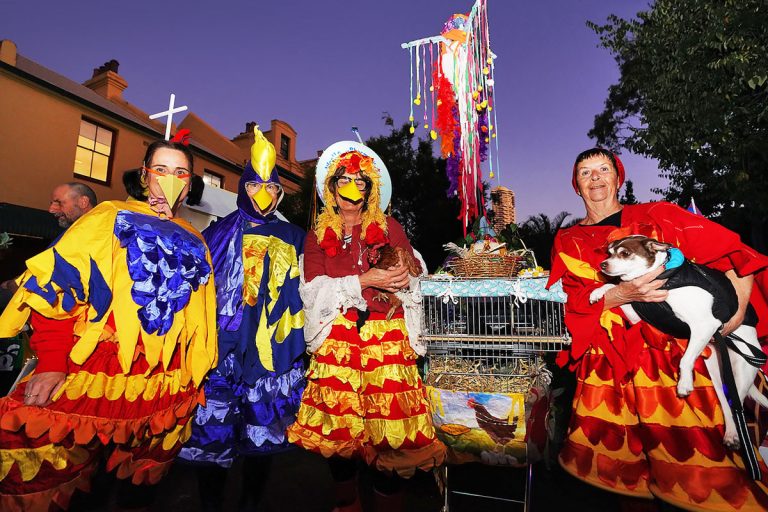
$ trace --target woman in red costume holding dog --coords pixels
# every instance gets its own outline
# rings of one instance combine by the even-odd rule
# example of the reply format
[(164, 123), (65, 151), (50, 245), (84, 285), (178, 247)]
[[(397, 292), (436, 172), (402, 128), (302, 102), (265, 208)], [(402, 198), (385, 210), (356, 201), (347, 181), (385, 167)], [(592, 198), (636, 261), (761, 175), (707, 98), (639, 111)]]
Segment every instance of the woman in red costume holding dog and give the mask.
[(624, 167), (613, 153), (596, 147), (580, 154), (574, 163), (572, 185), (585, 204), (586, 216), (576, 225), (559, 231), (553, 247), (550, 285), (560, 279), (568, 296), (565, 321), (572, 336), (571, 353), (563, 353), (557, 362), (577, 372), (577, 385), (567, 440), (560, 454), (560, 463), (567, 472), (599, 488), (637, 498), (658, 498), (686, 510), (768, 510), (768, 471), (761, 461), (762, 481), (750, 480), (740, 455), (723, 446), (723, 414), (702, 358), (697, 359), (694, 369), (694, 390), (688, 397), (679, 398), (676, 390), (679, 360), (685, 348), (685, 342), (664, 334), (642, 321), (630, 327), (619, 306), (632, 302), (663, 302), (668, 294), (656, 278), (664, 268), (616, 286), (595, 303), (590, 303), (590, 292), (606, 283), (598, 265), (605, 259), (608, 242), (633, 234), (643, 234), (678, 247), (687, 258), (726, 273), (735, 287), (739, 300), (738, 312), (721, 328), (726, 335), (741, 324), (750, 299), (762, 321), (756, 326), (761, 340), (768, 334), (768, 308), (764, 297), (753, 287), (754, 275), (768, 267), (768, 259), (741, 242), (738, 235), (715, 223), (666, 202), (622, 206), (618, 200), (618, 191), (624, 180)]

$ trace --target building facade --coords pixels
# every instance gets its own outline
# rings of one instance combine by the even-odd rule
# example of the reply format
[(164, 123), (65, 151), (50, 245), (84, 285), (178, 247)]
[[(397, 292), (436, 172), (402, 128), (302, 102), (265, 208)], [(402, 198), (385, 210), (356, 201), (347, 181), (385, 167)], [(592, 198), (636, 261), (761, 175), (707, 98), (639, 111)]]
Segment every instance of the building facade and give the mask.
[[(165, 123), (151, 120), (146, 112), (126, 101), (122, 94), (129, 84), (118, 72), (118, 61), (111, 61), (95, 69), (91, 78), (80, 84), (20, 55), (13, 41), (3, 39), (0, 43), (0, 171), (3, 185), (0, 189), (0, 201), (40, 209), (48, 209), (52, 187), (64, 182), (81, 181), (92, 187), (100, 200), (125, 199), (125, 192), (122, 183), (123, 172), (141, 165), (147, 144), (164, 137)], [(203, 176), (207, 186), (235, 192), (244, 164), (249, 157), (253, 136), (252, 128), (229, 140), (193, 112), (189, 112), (172, 130), (188, 128), (192, 133), (190, 146), (195, 156), (195, 173)], [(297, 132), (285, 121), (273, 120), (265, 135), (276, 147), (278, 169), (288, 194), (298, 191), (305, 169), (295, 158)]]
[(498, 186), (490, 190), (491, 203), (493, 214), (492, 226), (497, 233), (501, 232), (507, 224), (516, 223), (516, 219), (515, 196), (513, 191), (503, 186)]

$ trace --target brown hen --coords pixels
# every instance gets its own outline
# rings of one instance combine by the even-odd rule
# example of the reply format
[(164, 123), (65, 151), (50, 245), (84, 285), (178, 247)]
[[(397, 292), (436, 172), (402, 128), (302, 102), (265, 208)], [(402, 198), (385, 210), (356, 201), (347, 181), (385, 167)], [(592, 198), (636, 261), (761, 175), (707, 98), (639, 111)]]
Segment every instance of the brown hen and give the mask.
[[(373, 268), (388, 269), (396, 266), (400, 263), (407, 267), (410, 275), (415, 277), (419, 275), (419, 267), (412, 255), (404, 248), (400, 247), (393, 247), (388, 244), (373, 251), (369, 257), (369, 262)], [(391, 306), (386, 316), (387, 320), (390, 320), (396, 309), (402, 305), (402, 301), (393, 293), (385, 292), (381, 292), (374, 299), (389, 302)]]

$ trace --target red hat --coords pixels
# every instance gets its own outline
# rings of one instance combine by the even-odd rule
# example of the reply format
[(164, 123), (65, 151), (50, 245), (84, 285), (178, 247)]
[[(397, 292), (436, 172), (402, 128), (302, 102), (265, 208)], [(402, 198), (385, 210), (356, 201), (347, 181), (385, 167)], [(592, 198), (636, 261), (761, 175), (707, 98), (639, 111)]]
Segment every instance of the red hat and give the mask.
[[(577, 158), (576, 163), (574, 163), (572, 174), (572, 185), (575, 191), (578, 192), (577, 179), (577, 175), (576, 177), (578, 163), (592, 156), (602, 154), (608, 156), (609, 154), (616, 169), (618, 177), (618, 188), (623, 185), (625, 178), (625, 170), (622, 162), (616, 154), (608, 150), (601, 148), (595, 148), (582, 152)], [(587, 154), (589, 155), (584, 157), (581, 156)]]

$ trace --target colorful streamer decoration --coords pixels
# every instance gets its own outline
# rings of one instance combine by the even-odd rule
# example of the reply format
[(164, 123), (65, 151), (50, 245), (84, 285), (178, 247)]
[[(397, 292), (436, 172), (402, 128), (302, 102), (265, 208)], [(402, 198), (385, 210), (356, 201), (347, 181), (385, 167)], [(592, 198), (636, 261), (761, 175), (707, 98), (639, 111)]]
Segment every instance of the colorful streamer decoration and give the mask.
[(484, 212), (481, 162), (488, 162), (489, 178), (494, 179), (494, 157), (496, 174), (499, 174), (497, 125), (494, 90), (494, 60), (496, 56), (491, 52), (488, 28), (487, 0), (477, 0), (468, 14), (454, 14), (445, 23), (440, 35), (416, 40), (400, 45), (409, 51), (410, 63), (410, 132), (415, 133), (415, 114), (422, 110), (422, 125), (432, 140), (439, 140), (440, 153), (447, 163), (446, 170), (449, 180), (448, 197), (458, 195), (461, 203), (460, 217), (465, 228)]

